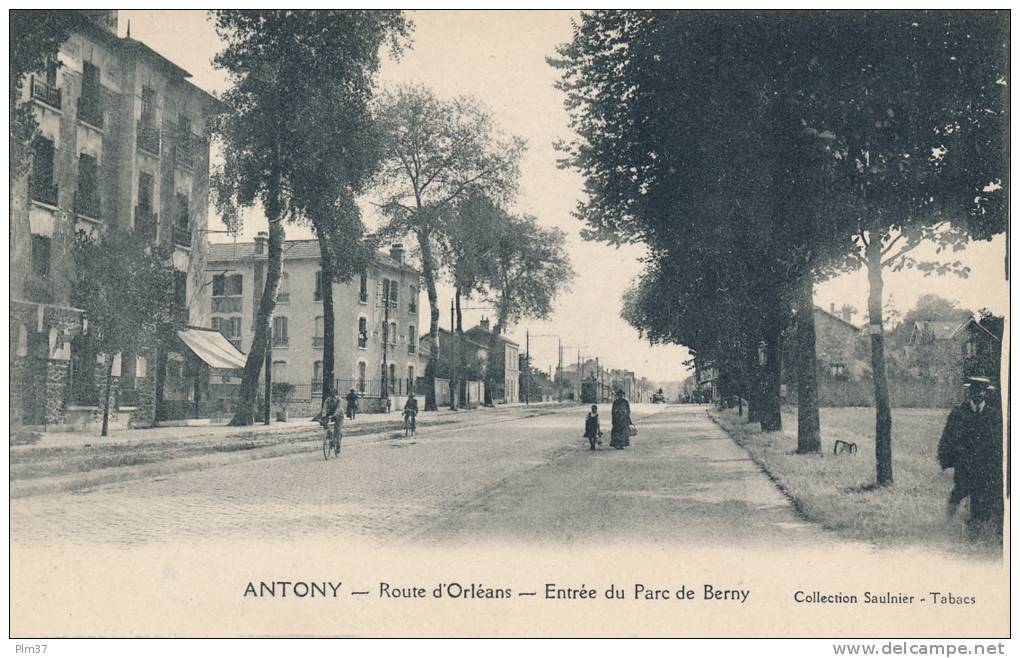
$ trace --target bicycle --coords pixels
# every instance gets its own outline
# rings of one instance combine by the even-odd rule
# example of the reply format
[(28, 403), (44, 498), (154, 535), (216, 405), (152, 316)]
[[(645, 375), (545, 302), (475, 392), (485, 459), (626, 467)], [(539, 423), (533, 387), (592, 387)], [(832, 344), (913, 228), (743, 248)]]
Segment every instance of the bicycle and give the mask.
[[(323, 452), (324, 458), (328, 461), (331, 451), (337, 459), (340, 455), (342, 437), (337, 419), (334, 418), (327, 421), (323, 426), (324, 430), (323, 443)], [(333, 427), (329, 427), (332, 423)]]
[(409, 434), (412, 438), (415, 436), (416, 428), (416, 414), (405, 412), (404, 417), (404, 421), (405, 439)]

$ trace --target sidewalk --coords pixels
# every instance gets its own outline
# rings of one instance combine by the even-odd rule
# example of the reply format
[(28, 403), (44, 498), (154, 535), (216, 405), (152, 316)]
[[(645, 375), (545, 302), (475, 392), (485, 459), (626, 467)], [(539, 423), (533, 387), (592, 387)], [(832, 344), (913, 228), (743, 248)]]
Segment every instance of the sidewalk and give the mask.
[[(77, 492), (108, 483), (163, 476), (246, 461), (285, 456), (309, 450), (309, 443), (321, 440), (322, 428), (310, 419), (244, 427), (217, 425), (174, 427), (114, 431), (106, 438), (90, 433), (45, 433), (36, 444), (14, 446), (10, 448), (10, 496), (14, 498), (70, 491)], [(557, 411), (559, 405), (500, 405), (496, 407), (454, 411), (420, 412), (418, 419), (419, 431), (455, 424), (465, 426), (486, 425)], [(402, 438), (403, 421), (400, 413), (362, 415), (344, 425), (345, 446)]]

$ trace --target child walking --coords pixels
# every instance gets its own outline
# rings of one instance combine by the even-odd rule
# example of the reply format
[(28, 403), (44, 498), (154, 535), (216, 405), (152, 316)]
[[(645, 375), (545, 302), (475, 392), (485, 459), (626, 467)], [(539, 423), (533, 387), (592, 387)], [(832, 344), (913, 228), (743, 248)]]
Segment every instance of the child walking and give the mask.
[(597, 445), (601, 443), (602, 432), (600, 428), (597, 405), (592, 405), (590, 413), (586, 417), (584, 438), (588, 438), (592, 451), (597, 450)]

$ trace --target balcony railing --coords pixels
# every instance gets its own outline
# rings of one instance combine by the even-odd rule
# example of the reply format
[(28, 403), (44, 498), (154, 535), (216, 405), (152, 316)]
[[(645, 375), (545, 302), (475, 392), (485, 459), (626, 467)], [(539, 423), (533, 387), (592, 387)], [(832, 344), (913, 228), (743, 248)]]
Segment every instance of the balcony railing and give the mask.
[(182, 134), (179, 138), (174, 150), (175, 163), (180, 166), (189, 170), (193, 169), (194, 162), (193, 147), (190, 134)]
[(137, 132), (138, 136), (137, 143), (139, 148), (153, 154), (160, 155), (160, 132), (159, 128), (152, 125), (151, 121), (139, 120), (137, 124)]
[(216, 313), (239, 313), (242, 309), (242, 296), (222, 297), (212, 297), (212, 311)]
[(172, 237), (175, 245), (191, 248), (191, 232), (189, 227), (178, 224), (173, 227)]
[(83, 192), (79, 190), (75, 192), (74, 203), (74, 210), (77, 215), (86, 217), (97, 220), (102, 219), (100, 198), (97, 192)]
[(358, 348), (364, 349), (367, 348), (368, 336), (366, 332), (360, 332), (358, 336)]
[(278, 292), (277, 297), (277, 303), (289, 303), (290, 296), (289, 292)]
[(33, 75), (30, 82), (30, 92), (32, 98), (56, 109), (60, 109), (62, 101), (62, 93), (60, 89), (47, 83), (48, 82)]
[(31, 200), (50, 205), (56, 206), (58, 202), (58, 187), (53, 181), (39, 180), (29, 177), (29, 192)]
[(135, 231), (140, 232), (145, 240), (150, 242), (154, 242), (157, 236), (158, 216), (151, 209), (135, 206)]
[(80, 121), (100, 129), (104, 128), (104, 121), (102, 105), (99, 97), (97, 93), (95, 96), (90, 96), (84, 95), (78, 98), (78, 112), (77, 116)]
[(324, 348), (324, 336), (312, 336), (312, 344), (313, 348)]
[(274, 333), (272, 336), (272, 345), (274, 348), (283, 347), (287, 347), (289, 344), (288, 336), (284, 335), (280, 336)]

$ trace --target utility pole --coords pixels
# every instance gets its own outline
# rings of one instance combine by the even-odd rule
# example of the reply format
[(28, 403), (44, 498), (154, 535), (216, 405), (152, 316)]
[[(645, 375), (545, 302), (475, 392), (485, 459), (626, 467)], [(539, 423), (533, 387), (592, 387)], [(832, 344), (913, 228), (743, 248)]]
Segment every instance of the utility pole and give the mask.
[(450, 332), (451, 340), (451, 358), (450, 401), (450, 410), (457, 410), (457, 394), (459, 387), (457, 384), (457, 375), (458, 348), (457, 340), (458, 336), (456, 331), (455, 316), (455, 307), (453, 298), (451, 298), (450, 309), (451, 328)]
[(525, 401), (526, 405), (530, 405), (530, 380), (531, 376), (530, 371), (530, 332), (526, 328), (526, 348), (525, 371)]
[(557, 368), (558, 390), (558, 402), (562, 405), (563, 397), (563, 376), (562, 372), (563, 364), (563, 350), (562, 341), (558, 339), (558, 363)]
[(388, 359), (389, 323), (389, 313), (390, 281), (387, 279), (383, 279), (383, 307), (384, 305), (382, 340), (383, 344), (381, 384), (382, 389), (381, 396), (388, 411), (389, 403)]

